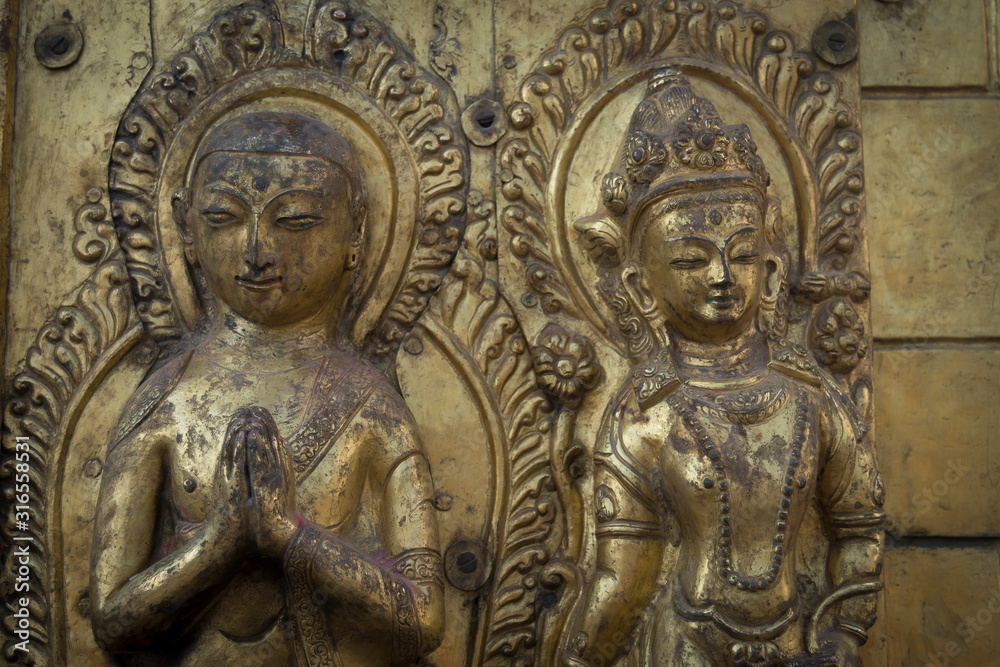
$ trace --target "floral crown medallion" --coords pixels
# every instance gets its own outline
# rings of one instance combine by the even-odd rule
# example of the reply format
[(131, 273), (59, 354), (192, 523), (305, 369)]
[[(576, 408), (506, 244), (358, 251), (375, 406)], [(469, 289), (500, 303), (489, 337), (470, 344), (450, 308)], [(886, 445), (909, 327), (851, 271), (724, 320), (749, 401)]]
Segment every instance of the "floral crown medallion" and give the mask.
[(687, 79), (674, 67), (666, 67), (651, 74), (644, 100), (635, 108), (619, 159), (617, 171), (605, 175), (602, 186), (602, 198), (607, 209), (624, 225), (626, 233), (631, 238), (635, 222), (646, 205), (667, 195), (710, 190), (741, 188), (759, 192), (763, 203), (770, 179), (746, 125), (725, 125), (711, 102), (695, 95)]

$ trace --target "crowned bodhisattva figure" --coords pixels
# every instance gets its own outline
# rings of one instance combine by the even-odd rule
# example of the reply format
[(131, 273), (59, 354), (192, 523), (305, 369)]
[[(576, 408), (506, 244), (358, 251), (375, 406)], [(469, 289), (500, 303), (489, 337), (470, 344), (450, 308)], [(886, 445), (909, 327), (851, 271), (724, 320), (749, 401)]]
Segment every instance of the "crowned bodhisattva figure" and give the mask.
[[(710, 102), (695, 95), (685, 77), (670, 67), (653, 75), (645, 97), (634, 112), (620, 159), (621, 172), (606, 176), (602, 196), (625, 241), (620, 315), (638, 358), (607, 415), (595, 455), (596, 571), (565, 658), (567, 665), (705, 666), (736, 665), (772, 666), (853, 665), (874, 619), (883, 541), (883, 491), (864, 425), (826, 373), (815, 366), (805, 349), (783, 338), (788, 253), (784, 246), (778, 203), (767, 195), (769, 179), (746, 125), (726, 126)], [(808, 600), (799, 589), (798, 559), (805, 522), (819, 515), (831, 545), (826, 556), (827, 581)]]
[(357, 359), (343, 343), (343, 314), (356, 294), (364, 248), (367, 200), (362, 174), (351, 146), (334, 129), (304, 114), (258, 112), (234, 116), (208, 132), (192, 158), (187, 186), (173, 196), (191, 271), (200, 272), (209, 320), (202, 336), (148, 378), (127, 406), (107, 455), (97, 512), (91, 571), (92, 622), (99, 644), (128, 663), (181, 665), (410, 665), (439, 645), (444, 630), (442, 574), (431, 479), (409, 409), (383, 376)]

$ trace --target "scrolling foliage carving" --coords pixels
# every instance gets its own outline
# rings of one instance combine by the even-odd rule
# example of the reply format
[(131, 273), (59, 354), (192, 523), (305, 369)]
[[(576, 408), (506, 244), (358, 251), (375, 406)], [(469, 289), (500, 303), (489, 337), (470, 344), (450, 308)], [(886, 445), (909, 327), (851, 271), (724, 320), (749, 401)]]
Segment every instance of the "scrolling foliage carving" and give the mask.
[[(766, 190), (767, 180), (745, 127), (723, 137), (717, 122), (692, 110), (688, 122), (704, 121), (734, 153), (710, 154), (713, 143), (690, 132), (683, 147), (683, 126), (672, 145), (657, 144), (653, 135), (630, 134), (619, 160), (630, 169), (628, 180), (614, 173), (592, 185), (610, 214), (586, 215), (571, 198), (591, 196), (580, 186), (574, 158), (586, 141), (606, 141), (614, 112), (601, 116), (620, 97), (668, 66), (738, 98), (742, 109), (763, 120), (785, 164), (794, 199), (783, 212), (775, 199), (760, 204), (760, 228), (777, 254), (785, 253), (783, 236), (793, 236), (799, 256), (774, 259), (786, 271), (793, 298), (783, 276), (761, 305), (762, 329), (784, 342), (785, 334), (812, 345), (814, 359), (836, 376), (837, 388), (828, 389), (838, 402), (848, 386), (862, 410), (868, 406), (867, 258), (863, 214), (864, 185), (858, 119), (852, 93), (787, 30), (772, 28), (767, 17), (727, 1), (665, 0), (647, 3), (615, 1), (564, 30), (506, 103), (512, 129), (498, 150), (499, 230), (504, 254), (500, 269), (505, 290), (523, 297), (512, 302), (525, 329), (536, 333), (553, 324), (596, 339), (614, 378), (634, 369), (635, 392), (644, 411), (682, 383), (664, 351), (672, 345), (655, 306), (647, 312), (625, 281), (630, 241), (614, 218), (640, 215), (627, 204), (629, 183), (649, 182), (668, 159), (715, 170), (738, 155)], [(596, 635), (597, 646), (576, 645), (564, 634), (570, 664), (582, 664), (605, 650), (611, 631), (629, 629), (609, 623), (584, 629)], [(615, 523), (619, 507), (612, 491), (604, 490), (597, 508), (597, 522), (607, 521), (606, 533), (650, 530), (638, 519)], [(605, 586), (594, 573), (596, 547), (588, 525), (580, 552), (561, 553), (581, 566), (589, 586)], [(733, 644), (735, 664), (771, 664), (770, 644)], [(585, 476), (569, 486), (586, 512), (601, 489), (592, 488), (597, 482)], [(638, 107), (630, 132), (641, 126), (639, 118), (682, 113), (661, 99), (658, 113)], [(731, 397), (741, 406), (784, 394), (767, 391)], [(863, 439), (868, 431), (850, 400), (844, 408)], [(591, 423), (576, 434), (583, 443), (604, 442)], [(796, 363), (815, 369), (804, 347), (794, 345)], [(876, 507), (866, 538), (878, 543), (878, 512)], [(594, 591), (586, 609), (603, 604), (600, 591)], [(809, 652), (818, 652), (815, 627), (811, 627)], [(676, 538), (676, 526), (659, 536), (668, 543)], [(538, 657), (523, 649), (517, 655), (527, 663)], [(703, 427), (692, 414), (688, 420), (699, 434)], [(663, 633), (651, 629), (640, 642)], [(873, 492), (871, 502), (880, 505), (881, 494)], [(609, 168), (616, 157), (605, 150)], [(639, 413), (630, 403), (623, 414)], [(643, 165), (658, 168), (644, 176)], [(630, 416), (642, 424), (649, 416)], [(594, 150), (582, 162), (600, 155)]]
[[(135, 317), (124, 258), (106, 213), (102, 191), (96, 188), (87, 193), (87, 201), (75, 214), (73, 251), (77, 260), (93, 267), (93, 273), (41, 329), (24, 360), (23, 369), (12, 381), (12, 395), (4, 406), (3, 452), (5, 457), (0, 476), (4, 483), (6, 508), (2, 530), (5, 542), (26, 549), (29, 556), (25, 571), (19, 559), (9, 558), (2, 578), (5, 596), (13, 594), (15, 581), (48, 582), (52, 576), (53, 552), (59, 528), (58, 499), (52, 486), (53, 471), (83, 406), (107, 370), (141, 335), (141, 328)], [(3, 657), (12, 663), (29, 655), (38, 665), (50, 663), (49, 639), (60, 630), (53, 626), (49, 588), (35, 585), (26, 594), (30, 599), (27, 636), (16, 634), (15, 608), (8, 598), (3, 631)], [(19, 641), (31, 649), (28, 653), (14, 649)]]
[(189, 50), (174, 57), (169, 71), (156, 76), (146, 90), (138, 95), (119, 126), (110, 167), (112, 215), (127, 258), (137, 310), (151, 336), (160, 343), (179, 337), (184, 330), (174, 309), (157, 250), (154, 218), (156, 189), (163, 157), (184, 120), (202, 101), (247, 74), (275, 67), (313, 68), (325, 71), (351, 83), (372, 99), (404, 134), (418, 167), (421, 205), (417, 246), (410, 259), (404, 284), (398, 289), (369, 345), (376, 355), (389, 355), (425, 308), (458, 247), (464, 204), (461, 194), (467, 169), (464, 150), (455, 140), (455, 132), (443, 106), (445, 96), (438, 85), (397, 48), (379, 22), (365, 15), (355, 16), (342, 1), (320, 3), (311, 16), (307, 28), (305, 54), (286, 51), (281, 24), (270, 6), (243, 5), (218, 17), (207, 31), (191, 39)]
[[(575, 317), (581, 298), (566, 281), (565, 258), (558, 256), (554, 198), (565, 185), (566, 156), (604, 97), (629, 85), (666, 61), (722, 81), (755, 108), (787, 142), (786, 151), (793, 156), (799, 189), (806, 193), (797, 210), (802, 241), (799, 272), (836, 282), (846, 272), (866, 271), (866, 250), (857, 229), (863, 228), (863, 176), (857, 114), (843, 101), (840, 84), (786, 31), (771, 29), (766, 18), (730, 2), (705, 2), (701, 0), (658, 0), (647, 4), (626, 0), (612, 3), (562, 32), (554, 47), (542, 56), (534, 73), (525, 78), (508, 111), (514, 131), (500, 151), (501, 220), (512, 252), (518, 259), (523, 274), (516, 282), (532, 295), (525, 304), (539, 303), (543, 311), (561, 318)], [(609, 246), (600, 239), (616, 232), (598, 224), (582, 229), (599, 265)], [(857, 364), (846, 360), (830, 365), (838, 373), (850, 372)], [(618, 316), (627, 329), (629, 315), (622, 311)], [(829, 356), (825, 351), (820, 357), (826, 364)]]
[[(566, 28), (505, 101), (511, 128), (496, 149), (496, 203), (480, 192), (468, 193), (470, 161), (449, 87), (408, 55), (383, 23), (339, 0), (312, 1), (293, 37), (273, 4), (251, 1), (221, 13), (139, 91), (124, 113), (113, 144), (106, 192), (94, 188), (76, 215), (74, 255), (93, 271), (41, 329), (13, 383), (3, 433), (4, 539), (24, 533), (10, 499), (23, 474), (31, 491), (26, 531), (35, 541), (29, 568), (32, 581), (30, 657), (13, 653), (13, 625), (3, 628), (4, 657), (58, 665), (65, 643), (57, 562), (59, 477), (69, 431), (101, 381), (145, 334), (151, 340), (142, 367), (181, 352), (213, 313), (204, 277), (165, 250), (163, 203), (177, 185), (176, 147), (244, 107), (255, 112), (266, 83), (276, 89), (309, 77), (365, 101), (379, 118), (364, 127), (373, 137), (394, 134), (393, 165), (413, 169), (412, 182), (392, 195), (413, 205), (410, 228), (388, 232), (384, 253), (365, 261), (393, 265), (377, 299), (350, 304), (374, 312), (360, 331), (351, 330), (350, 351), (405, 386), (409, 371), (396, 355), (417, 357), (433, 340), (479, 410), (490, 487), (480, 534), (457, 536), (484, 549), (476, 576), (456, 584), (443, 543), (445, 580), (434, 549), (416, 550), (392, 566), (407, 578), (442, 587), (469, 617), (467, 645), (432, 655), (432, 664), (553, 665), (575, 650), (581, 660), (590, 648), (570, 638), (594, 569), (598, 520), (613, 525), (620, 497), (594, 483), (599, 414), (611, 400), (609, 387), (634, 370), (636, 394), (642, 402), (678, 385), (678, 375), (655, 349), (664, 345), (624, 289), (624, 233), (613, 220), (626, 180), (605, 182), (604, 203), (612, 215), (572, 216), (566, 201), (574, 155), (602, 110), (665, 66), (724, 89), (761, 118), (787, 160), (795, 202), (785, 202), (784, 221), (799, 243), (780, 297), (791, 303), (771, 304), (773, 360), (786, 374), (832, 395), (849, 387), (862, 412), (869, 406), (868, 278), (864, 230), (864, 186), (857, 115), (839, 79), (808, 52), (802, 39), (728, 0), (614, 0)], [(806, 394), (778, 381), (720, 398), (688, 388), (680, 397), (697, 407), (683, 414), (695, 433), (711, 419), (748, 427), (767, 421), (796, 399), (795, 419), (806, 420)], [(455, 65), (460, 42), (448, 30), (449, 13), (437, 6), (431, 68), (452, 83), (463, 75)], [(400, 610), (396, 618), (412, 655), (422, 650), (403, 586), (387, 579)], [(468, 510), (434, 499), (441, 526)], [(815, 360), (835, 377), (832, 383), (785, 334), (811, 346)], [(17, 566), (9, 559), (2, 590), (9, 597)], [(768, 225), (782, 227), (780, 211), (766, 210)], [(331, 92), (322, 104), (353, 109)], [(850, 404), (843, 423), (864, 421)], [(407, 236), (405, 252), (395, 252), (395, 234)], [(746, 640), (742, 655), (768, 648)], [(438, 491), (451, 480), (432, 469)], [(178, 266), (192, 289), (177, 287)]]
[[(272, 4), (248, 3), (219, 14), (206, 31), (193, 36), (186, 50), (173, 58), (167, 71), (150, 78), (123, 115), (114, 143), (108, 173), (108, 199), (95, 187), (76, 215), (74, 253), (79, 261), (94, 267), (91, 275), (40, 331), (12, 385), (12, 397), (5, 403), (4, 456), (4, 538), (9, 541), (15, 534), (32, 537), (29, 568), (31, 585), (29, 652), (15, 651), (16, 627), (8, 623), (3, 630), (5, 659), (42, 665), (62, 663), (66, 649), (66, 594), (59, 570), (62, 566), (59, 507), (65, 451), (73, 425), (101, 381), (144, 334), (153, 339), (138, 357), (144, 366), (187, 345), (181, 338), (200, 326), (200, 318), (185, 310), (192, 301), (169, 272), (159, 231), (165, 226), (162, 200), (173, 191), (163, 180), (179, 135), (217, 119), (231, 107), (267, 98), (267, 86), (324, 84), (349, 90), (372, 109), (360, 111), (361, 122), (373, 122), (396, 143), (386, 152), (399, 169), (412, 169), (414, 190), (401, 210), (412, 211), (415, 219), (400, 226), (382, 242), (402, 261), (385, 280), (393, 286), (375, 299), (377, 310), (356, 338), (355, 344), (374, 364), (386, 367), (400, 341), (426, 307), (448, 269), (463, 232), (468, 164), (457, 117), (445, 88), (401, 50), (381, 23), (338, 2), (314, 3), (299, 39), (290, 40)], [(8, 607), (13, 604), (18, 562), (8, 558), (2, 584)], [(26, 517), (14, 506), (23, 487), (31, 499)], [(298, 53), (287, 46), (290, 41), (306, 45)], [(380, 272), (368, 281), (377, 285)]]
[(504, 428), (493, 461), (497, 490), (504, 490), (505, 499), (491, 523), (496, 549), (492, 580), (486, 584), (486, 626), (474, 641), (482, 664), (509, 664), (513, 657), (535, 644), (536, 600), (552, 579), (542, 573), (563, 539), (563, 524), (548, 444), (554, 422), (553, 405), (536, 384), (528, 342), (496, 281), (497, 242), (493, 221), (494, 203), (473, 192), (469, 208), (477, 220), (469, 225), (465, 240), (453, 268), (423, 321), (425, 327), (440, 327), (449, 333), (457, 349), (465, 351), (489, 395), (495, 397), (497, 416)]

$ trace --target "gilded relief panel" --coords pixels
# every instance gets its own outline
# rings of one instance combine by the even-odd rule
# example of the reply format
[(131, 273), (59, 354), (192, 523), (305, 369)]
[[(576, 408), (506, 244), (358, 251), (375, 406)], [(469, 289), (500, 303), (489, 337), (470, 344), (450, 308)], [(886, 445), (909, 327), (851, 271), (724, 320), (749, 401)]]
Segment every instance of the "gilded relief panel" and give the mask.
[[(873, 631), (881, 588), (884, 492), (873, 448), (868, 269), (853, 3), (825, 7), (701, 1), (371, 5), (339, 1), (135, 6), (137, 45), (102, 112), (76, 111), (73, 121), (94, 136), (64, 204), (51, 203), (50, 249), (36, 257), (28, 223), (12, 218), (14, 264), (29, 284), (61, 285), (11, 300), (7, 321), (27, 322), (9, 338), (3, 433), (6, 521), (4, 658), (17, 664), (492, 665), (842, 665), (882, 663)], [(92, 57), (127, 57), (96, 13), (24, 13), (21, 42), (38, 34), (38, 52), (18, 56), (27, 91), (16, 113), (28, 137), (46, 131), (27, 103), (100, 69)], [(22, 142), (14, 209), (33, 220), (48, 172)], [(38, 256), (65, 276), (42, 276)]]

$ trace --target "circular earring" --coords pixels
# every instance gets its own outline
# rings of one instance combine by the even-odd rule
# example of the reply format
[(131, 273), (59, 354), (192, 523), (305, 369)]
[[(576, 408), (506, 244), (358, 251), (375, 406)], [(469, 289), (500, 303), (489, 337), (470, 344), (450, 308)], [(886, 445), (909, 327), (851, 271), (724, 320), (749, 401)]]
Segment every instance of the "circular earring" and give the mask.
[(358, 265), (358, 260), (356, 252), (352, 252), (346, 263), (346, 267), (349, 271), (355, 269)]

